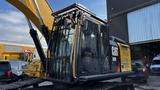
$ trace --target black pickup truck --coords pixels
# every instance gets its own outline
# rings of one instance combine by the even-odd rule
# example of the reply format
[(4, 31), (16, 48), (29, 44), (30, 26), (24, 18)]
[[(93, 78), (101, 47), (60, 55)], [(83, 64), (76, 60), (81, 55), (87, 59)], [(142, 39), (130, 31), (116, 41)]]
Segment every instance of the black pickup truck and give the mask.
[(0, 61), (0, 82), (8, 82), (12, 81), (13, 76), (10, 63), (7, 61)]

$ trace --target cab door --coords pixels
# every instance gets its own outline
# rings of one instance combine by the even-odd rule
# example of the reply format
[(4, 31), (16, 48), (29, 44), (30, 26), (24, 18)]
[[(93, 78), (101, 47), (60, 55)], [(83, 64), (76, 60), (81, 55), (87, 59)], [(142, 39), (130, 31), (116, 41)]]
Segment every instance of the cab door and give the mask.
[(120, 56), (121, 70), (121, 72), (129, 71), (133, 70), (131, 68), (131, 56), (130, 49), (129, 45), (118, 43)]
[(79, 75), (85, 76), (87, 75), (91, 75), (100, 74), (101, 72), (101, 66), (100, 62), (101, 64), (100, 49), (100, 38), (98, 30), (98, 24), (95, 23), (87, 19), (85, 20), (86, 28), (83, 28), (81, 32), (81, 42), (79, 43), (81, 43), (80, 47), (81, 45), (80, 56), (81, 56), (78, 62), (79, 68)]

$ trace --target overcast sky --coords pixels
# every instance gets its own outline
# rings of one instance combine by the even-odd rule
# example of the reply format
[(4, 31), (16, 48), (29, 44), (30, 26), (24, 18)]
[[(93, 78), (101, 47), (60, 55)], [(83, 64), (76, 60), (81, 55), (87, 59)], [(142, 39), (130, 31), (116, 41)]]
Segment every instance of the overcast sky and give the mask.
[[(11, 5), (4, 0), (0, 0), (0, 41), (8, 41), (24, 43), (32, 44), (33, 43), (31, 38), (29, 34), (29, 29), (27, 23), (23, 14)], [(106, 19), (106, 0), (49, 0), (50, 4), (52, 7), (54, 11), (56, 11), (60, 9), (65, 7), (74, 3), (79, 3), (85, 6), (92, 11), (98, 16), (103, 19)], [(43, 45), (46, 46), (44, 39), (42, 39)]]

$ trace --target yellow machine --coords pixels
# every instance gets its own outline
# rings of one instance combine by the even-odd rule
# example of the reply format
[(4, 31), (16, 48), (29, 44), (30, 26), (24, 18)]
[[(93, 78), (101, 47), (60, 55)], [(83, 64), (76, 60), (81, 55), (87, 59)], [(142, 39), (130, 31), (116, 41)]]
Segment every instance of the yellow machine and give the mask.
[[(54, 12), (53, 11), (49, 5), (47, 4), (49, 4), (47, 0), (37, 0), (37, 2), (34, 2), (34, 0), (15, 0), (17, 1), (13, 0), (6, 0), (17, 8), (22, 12), (23, 12), (25, 16), (35, 24), (38, 29), (38, 30), (42, 32), (42, 28), (41, 27), (42, 23), (46, 25), (47, 26), (49, 31), (53, 30), (52, 29), (52, 28), (54, 21), (54, 17), (53, 17), (50, 15)], [(40, 7), (38, 7), (39, 13), (38, 13), (37, 12), (37, 8), (35, 8), (35, 4), (36, 4)], [(40, 14), (41, 16), (40, 18), (38, 14)], [(40, 21), (44, 20), (43, 21), (43, 22)], [(41, 18), (42, 20), (39, 19)]]
[[(35, 61), (31, 62), (28, 66), (28, 70), (26, 72), (29, 76), (38, 77), (42, 77), (46, 76), (45, 79), (54, 82), (55, 88), (59, 90), (65, 90), (63, 89), (71, 90), (74, 88), (73, 90), (79, 90), (78, 87), (81, 90), (92, 90), (99, 89), (105, 86), (106, 90), (119, 90), (122, 85), (123, 90), (132, 90), (132, 87), (125, 87), (129, 84), (125, 84), (118, 86), (117, 84), (113, 84), (112, 88), (108, 88), (107, 83), (99, 82), (101, 81), (108, 80), (116, 78), (122, 78), (132, 74), (131, 66), (130, 47), (124, 43), (118, 42), (119, 41), (110, 40), (109, 32), (107, 22), (99, 18), (93, 13), (81, 5), (79, 4), (74, 4), (59, 11), (53, 12), (47, 0), (6, 0), (10, 3), (19, 9), (26, 16), (30, 30), (30, 34), (34, 42), (39, 55), (41, 61)], [(37, 33), (32, 26), (31, 20), (32, 21), (44, 37), (48, 46), (47, 54), (46, 56), (44, 52)], [(98, 86), (102, 84), (104, 86)], [(112, 44), (109, 42), (112, 41)], [(132, 84), (129, 85), (133, 86)]]
[(26, 69), (24, 73), (29, 76), (32, 77), (44, 78), (46, 75), (46, 73), (42, 71), (45, 71), (43, 69), (45, 68), (43, 68), (40, 60), (34, 60), (30, 63), (28, 63)]
[[(10, 3), (16, 7), (22, 12), (23, 12), (26, 17), (27, 17), (30, 28), (32, 29), (30, 22), (31, 21), (35, 24), (39, 31), (43, 34), (45, 38), (47, 43), (49, 43), (49, 36), (54, 29), (55, 17), (52, 16), (53, 11), (50, 6), (47, 0), (40, 0), (42, 1), (34, 0), (24, 0), (20, 1), (20, 0), (15, 2), (15, 0), (6, 0)], [(118, 43), (119, 48), (117, 52), (119, 52), (119, 55), (116, 55), (116, 52), (113, 56), (117, 57), (117, 58), (112, 58), (113, 61), (118, 60), (118, 58), (119, 57), (121, 63), (119, 67), (118, 68), (118, 64), (115, 63), (116, 66), (117, 64), (117, 69), (118, 73), (119, 71), (123, 72), (127, 71), (131, 71), (131, 65), (130, 50), (129, 46), (124, 44)], [(42, 68), (41, 64), (45, 65), (47, 64), (43, 64), (47, 61), (43, 61), (44, 58), (45, 60), (45, 57), (42, 52), (40, 56), (40, 58), (43, 60), (41, 61), (43, 62), (36, 61), (29, 65), (28, 66), (29, 69), (34, 67), (36, 68), (35, 70), (33, 69), (34, 72), (39, 72), (38, 75), (32, 74), (27, 74), (31, 76), (36, 76), (40, 77), (44, 75), (40, 75), (42, 71), (38, 71), (43, 69), (40, 68)], [(48, 51), (48, 58), (50, 58), (50, 51)], [(80, 32), (76, 32), (78, 36), (78, 34)], [(75, 71), (75, 68), (73, 68), (73, 71)], [(29, 71), (27, 73), (31, 72), (33, 71)], [(91, 13), (89, 12), (88, 12), (89, 14)], [(37, 42), (34, 43), (37, 44)], [(78, 6), (77, 8), (79, 8)], [(39, 50), (38, 48), (37, 50)], [(74, 63), (76, 63), (75, 61)], [(43, 66), (45, 67), (47, 66)]]

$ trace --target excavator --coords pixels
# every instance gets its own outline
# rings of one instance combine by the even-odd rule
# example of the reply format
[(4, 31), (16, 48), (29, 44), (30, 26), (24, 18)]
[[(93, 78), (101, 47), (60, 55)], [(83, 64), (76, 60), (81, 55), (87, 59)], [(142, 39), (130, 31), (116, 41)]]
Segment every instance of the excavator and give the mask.
[[(98, 17), (87, 8), (80, 4), (74, 4), (58, 11), (54, 12), (47, 0), (5, 0), (14, 6), (22, 12), (25, 16), (29, 26), (30, 30), (30, 34), (33, 40), (37, 50), (40, 57), (41, 63), (43, 67), (41, 70), (45, 73), (43, 80), (47, 80), (53, 82), (53, 86), (51, 90), (111, 90), (134, 90), (133, 83), (123, 82), (126, 77), (133, 74), (131, 67), (131, 62), (130, 49), (129, 45), (122, 40), (113, 36), (109, 36), (109, 28), (108, 26), (109, 22), (103, 20)], [(36, 30), (33, 27), (33, 23), (44, 37), (48, 46), (47, 54), (46, 56), (44, 52)], [(116, 82), (112, 81), (108, 82), (108, 80), (116, 79), (121, 77), (122, 81)]]

